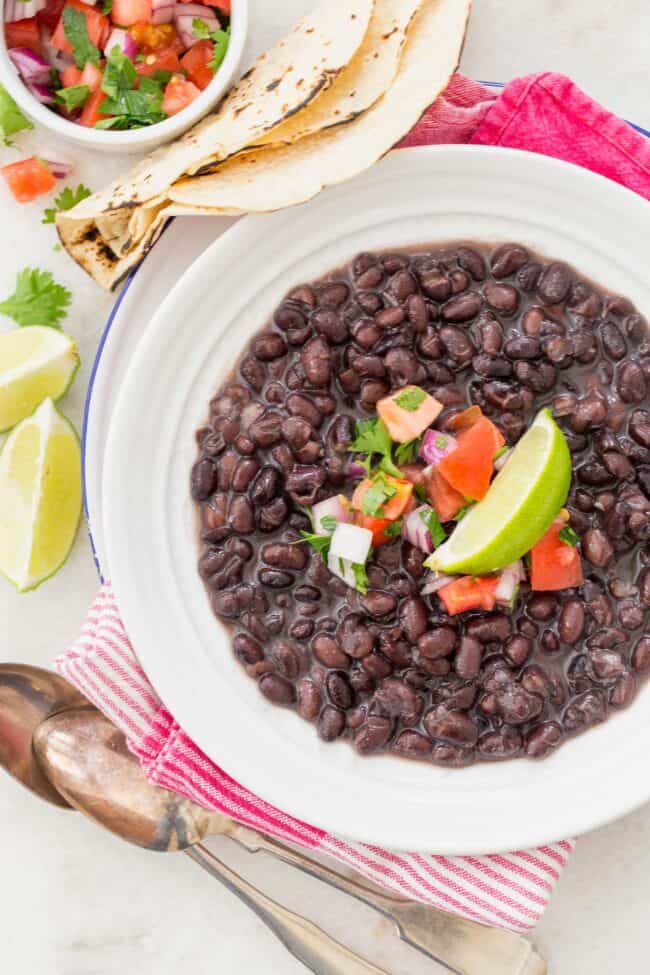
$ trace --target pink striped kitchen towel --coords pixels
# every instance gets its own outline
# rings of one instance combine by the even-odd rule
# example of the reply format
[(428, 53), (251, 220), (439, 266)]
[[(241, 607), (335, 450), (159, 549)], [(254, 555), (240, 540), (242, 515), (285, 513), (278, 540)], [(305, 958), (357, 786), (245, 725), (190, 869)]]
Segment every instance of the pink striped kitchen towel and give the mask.
[[(140, 667), (123, 626), (110, 585), (105, 584), (91, 609), (78, 640), (55, 662), (60, 673), (73, 683), (127, 735), (130, 746), (150, 780), (270, 834), (331, 855), (398, 894), (486, 923), (523, 931), (536, 925), (575, 843), (569, 839), (533, 850), (479, 857), (447, 857), (433, 854), (399, 853), (344, 840), (301, 822), (250, 793), (209, 760), (187, 736), (157, 696)], [(469, 142), (502, 145), (546, 153), (594, 169), (650, 198), (650, 142), (599, 106), (561, 75), (544, 74), (512, 81), (499, 97), (484, 86), (458, 75), (401, 145)]]

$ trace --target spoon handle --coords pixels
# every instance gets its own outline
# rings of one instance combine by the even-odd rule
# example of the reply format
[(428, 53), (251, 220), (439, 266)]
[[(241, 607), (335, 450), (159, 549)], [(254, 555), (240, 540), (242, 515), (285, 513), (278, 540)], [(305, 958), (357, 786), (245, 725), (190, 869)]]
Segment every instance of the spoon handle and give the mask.
[(425, 905), (415, 903), (383, 892), (342, 874), (273, 839), (241, 825), (235, 825), (226, 832), (234, 840), (251, 852), (264, 851), (346, 893), (380, 912), (395, 923), (401, 939), (459, 975), (547, 975), (547, 965), (530, 942), (515, 933), (479, 924)]
[(385, 971), (373, 965), (334, 939), (312, 922), (284, 907), (271, 899), (241, 877), (218, 859), (204, 845), (198, 844), (187, 849), (185, 853), (234, 893), (255, 912), (276, 935), (292, 955), (316, 975), (388, 975)]

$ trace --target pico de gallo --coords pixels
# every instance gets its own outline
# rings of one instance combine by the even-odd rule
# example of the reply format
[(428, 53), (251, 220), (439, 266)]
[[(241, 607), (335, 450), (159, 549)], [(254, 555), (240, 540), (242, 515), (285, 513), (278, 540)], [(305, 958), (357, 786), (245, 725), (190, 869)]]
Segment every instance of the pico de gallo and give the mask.
[(426, 574), (427, 561), (472, 507), (486, 497), (495, 478), (511, 454), (499, 429), (476, 405), (456, 415), (444, 431), (433, 426), (444, 406), (418, 386), (407, 386), (378, 401), (376, 418), (356, 423), (356, 438), (350, 445), (349, 476), (359, 478), (351, 497), (337, 495), (318, 502), (309, 510), (313, 531), (300, 534), (323, 557), (332, 573), (363, 594), (367, 589), (366, 566), (375, 548), (403, 537), (422, 553), (423, 577), (422, 595), (436, 596), (445, 612), (451, 616), (473, 610), (493, 610), (496, 605), (514, 610), (522, 582), (534, 590), (546, 591), (580, 587), (583, 576), (578, 536), (569, 525), (568, 511), (561, 509), (550, 527), (521, 559), (485, 576), (449, 576), (437, 571)]
[[(190, 1), (182, 0), (99, 0), (7, 0), (4, 6), (4, 32), (9, 56), (22, 81), (36, 99), (69, 120), (86, 127), (109, 130), (135, 129), (159, 123), (188, 107), (212, 81), (226, 54), (230, 38), (230, 0)], [(42, 184), (44, 177), (31, 160), (30, 165)]]

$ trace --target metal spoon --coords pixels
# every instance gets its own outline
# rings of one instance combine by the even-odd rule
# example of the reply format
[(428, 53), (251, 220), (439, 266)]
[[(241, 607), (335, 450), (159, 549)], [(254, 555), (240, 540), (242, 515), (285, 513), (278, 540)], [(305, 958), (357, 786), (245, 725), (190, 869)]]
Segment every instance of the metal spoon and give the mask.
[(32, 754), (32, 738), (35, 728), (49, 717), (65, 709), (81, 707), (90, 703), (69, 683), (55, 674), (40, 668), (21, 664), (1, 663), (0, 668), (0, 764), (21, 783), (44, 799), (64, 808), (69, 808), (68, 804), (43, 775)]
[(225, 834), (252, 851), (263, 850), (347, 893), (383, 913), (395, 923), (402, 939), (462, 975), (545, 975), (546, 965), (529, 942), (510, 932), (484, 926), (395, 897), (344, 876), (267, 837), (149, 783), (134, 756), (127, 749), (123, 735), (97, 711), (67, 711), (49, 719), (35, 731), (34, 744), (36, 754), (50, 780), (74, 806), (116, 834), (150, 850), (184, 850), (212, 872), (216, 861), (221, 880), (226, 869), (198, 844), (208, 834)]

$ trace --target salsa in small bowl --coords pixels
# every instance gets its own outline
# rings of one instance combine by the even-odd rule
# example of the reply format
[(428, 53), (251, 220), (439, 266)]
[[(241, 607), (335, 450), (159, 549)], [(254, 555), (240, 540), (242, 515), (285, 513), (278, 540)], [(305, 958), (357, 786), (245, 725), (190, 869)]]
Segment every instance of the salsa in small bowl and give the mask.
[(5, 0), (0, 55), (0, 78), (21, 108), (42, 124), (72, 140), (109, 150), (130, 151), (145, 150), (176, 136), (197, 121), (222, 97), (232, 80), (240, 58), (246, 32), (248, 0), (214, 0), (199, 3), (170, 0), (98, 0), (94, 3), (72, 0)]

